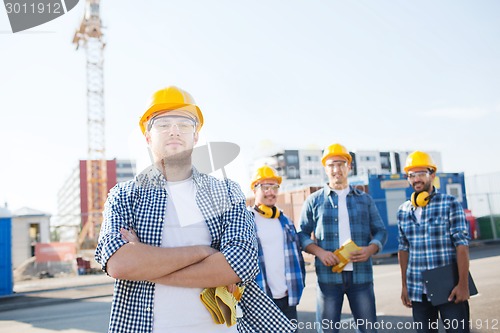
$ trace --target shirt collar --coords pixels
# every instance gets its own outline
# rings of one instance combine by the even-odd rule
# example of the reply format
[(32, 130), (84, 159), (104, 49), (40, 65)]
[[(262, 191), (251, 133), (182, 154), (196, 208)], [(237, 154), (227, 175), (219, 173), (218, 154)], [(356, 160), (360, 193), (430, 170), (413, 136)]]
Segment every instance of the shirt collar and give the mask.
[[(330, 185), (326, 184), (325, 183), (324, 188), (325, 195), (327, 198), (331, 194), (337, 195), (333, 189), (328, 186)], [(356, 194), (355, 190), (352, 186), (348, 185), (349, 189), (349, 191), (347, 195), (348, 196), (355, 194)]]
[[(150, 165), (149, 167), (142, 171), (138, 178), (141, 182), (147, 180), (151, 184), (155, 186), (164, 187), (167, 183), (166, 179), (160, 170), (154, 165)], [(192, 177), (195, 182), (199, 187), (203, 186), (202, 178), (203, 174), (198, 171), (193, 165), (192, 168)]]

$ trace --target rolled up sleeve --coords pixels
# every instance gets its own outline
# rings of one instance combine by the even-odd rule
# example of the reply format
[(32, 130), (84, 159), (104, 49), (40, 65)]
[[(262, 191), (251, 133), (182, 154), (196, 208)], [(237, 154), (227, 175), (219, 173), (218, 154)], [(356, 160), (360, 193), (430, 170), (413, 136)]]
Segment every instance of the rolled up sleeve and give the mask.
[(103, 214), (103, 223), (102, 223), (97, 247), (95, 253), (95, 258), (98, 263), (101, 264), (102, 270), (106, 272), (106, 266), (109, 259), (118, 249), (126, 243), (122, 238), (119, 230), (126, 225), (127, 218), (124, 212), (124, 208), (122, 203), (123, 197), (123, 189), (117, 184), (110, 192), (105, 204)]
[(224, 256), (228, 263), (244, 284), (254, 280), (259, 271), (258, 264), (258, 249), (254, 219), (254, 215), (247, 210), (245, 198), (239, 187), (235, 182), (230, 182), (230, 192), (232, 204), (231, 208), (222, 215), (223, 224), (228, 226), (222, 235), (220, 251)]
[(453, 197), (451, 197), (450, 208), (450, 230), (452, 238), (453, 243), (455, 247), (461, 245), (468, 246), (470, 239), (469, 228), (469, 224), (467, 220), (463, 209), (460, 203)]
[(372, 235), (372, 239), (368, 244), (375, 244), (379, 249), (379, 253), (383, 248), (387, 241), (387, 231), (383, 221), (374, 202), (370, 196), (369, 205), (370, 223), (370, 227)]
[(315, 242), (311, 239), (311, 235), (314, 229), (315, 222), (313, 214), (314, 214), (312, 199), (310, 196), (304, 203), (302, 209), (300, 222), (298, 230), (298, 235), (302, 250), (305, 250), (307, 246)]

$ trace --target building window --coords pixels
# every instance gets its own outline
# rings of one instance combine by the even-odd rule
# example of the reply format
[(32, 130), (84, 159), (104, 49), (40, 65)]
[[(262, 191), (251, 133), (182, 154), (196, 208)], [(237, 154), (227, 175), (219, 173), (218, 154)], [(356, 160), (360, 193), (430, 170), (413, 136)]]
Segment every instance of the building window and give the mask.
[(372, 155), (373, 156), (361, 156), (360, 159), (361, 161), (366, 162), (372, 162), (376, 161), (376, 157)]
[(306, 169), (305, 171), (305, 175), (315, 175), (313, 176), (319, 175), (319, 170), (317, 169)]
[(308, 155), (306, 156), (305, 157), (305, 161), (315, 162), (319, 161), (319, 157), (316, 155)]
[(286, 156), (287, 162), (287, 164), (297, 164), (299, 162), (298, 157), (297, 155), (288, 155)]
[(300, 171), (296, 168), (292, 166), (293, 167), (287, 167), (286, 174), (287, 179), (300, 179)]

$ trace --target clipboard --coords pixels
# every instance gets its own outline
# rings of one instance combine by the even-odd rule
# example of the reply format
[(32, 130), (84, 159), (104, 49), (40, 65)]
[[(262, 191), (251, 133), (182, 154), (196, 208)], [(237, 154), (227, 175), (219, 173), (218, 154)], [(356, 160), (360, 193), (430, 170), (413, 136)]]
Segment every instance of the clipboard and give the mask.
[(348, 239), (340, 248), (334, 251), (334, 254), (339, 258), (340, 262), (336, 265), (332, 267), (332, 272), (341, 273), (345, 267), (350, 261), (350, 257), (352, 252), (360, 250), (361, 248), (357, 246), (355, 242), (350, 239)]
[[(434, 269), (422, 271), (422, 277), (427, 290), (427, 294), (432, 305), (436, 306), (448, 303), (448, 298), (452, 290), (458, 283), (458, 268), (456, 263), (443, 266)], [(469, 271), (468, 276), (468, 281), (470, 296), (478, 294), (478, 291)]]

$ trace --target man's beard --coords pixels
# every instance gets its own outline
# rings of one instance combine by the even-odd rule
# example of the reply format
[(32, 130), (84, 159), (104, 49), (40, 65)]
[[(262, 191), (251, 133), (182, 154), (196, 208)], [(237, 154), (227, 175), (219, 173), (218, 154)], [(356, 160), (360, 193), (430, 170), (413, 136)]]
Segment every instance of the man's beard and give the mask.
[(430, 183), (423, 183), (422, 189), (417, 191), (413, 185), (413, 187), (416, 193), (419, 193), (425, 191), (429, 193), (431, 192), (432, 188), (432, 184)]
[(162, 159), (163, 164), (166, 166), (174, 167), (179, 166), (184, 166), (188, 164), (191, 164), (191, 159), (193, 148), (189, 149), (187, 149), (175, 154), (166, 156)]

